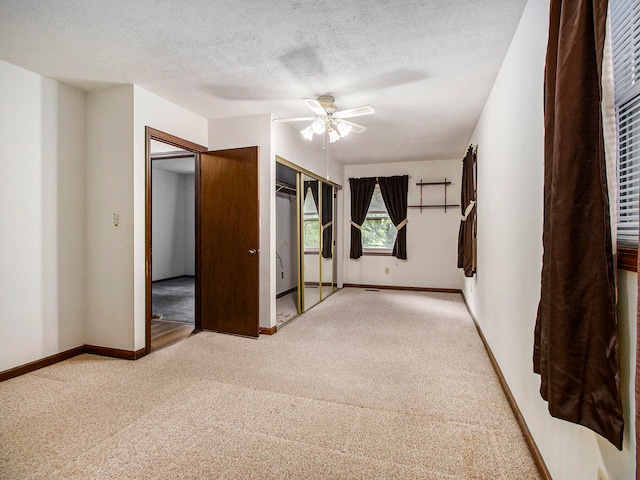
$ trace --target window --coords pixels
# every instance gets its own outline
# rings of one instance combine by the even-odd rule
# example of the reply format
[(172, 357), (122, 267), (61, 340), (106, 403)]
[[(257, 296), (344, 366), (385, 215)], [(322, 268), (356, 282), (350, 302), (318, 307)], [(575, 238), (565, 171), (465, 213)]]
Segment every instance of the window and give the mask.
[(304, 249), (306, 253), (318, 252), (320, 243), (320, 225), (318, 211), (311, 188), (309, 186), (305, 194), (305, 199), (303, 208), (304, 218), (303, 233), (304, 231)]
[(376, 184), (367, 215), (362, 227), (362, 240), (363, 254), (391, 254), (396, 239), (397, 231), (393, 223), (390, 218), (383, 200), (379, 186)]
[[(618, 186), (618, 243), (620, 247), (631, 246), (637, 251), (639, 222), (640, 170), (640, 4), (635, 0), (613, 0), (610, 5), (612, 33), (616, 113), (618, 126), (618, 141), (619, 145), (617, 170)], [(625, 248), (619, 248), (622, 254)], [(632, 260), (630, 264), (636, 264)]]

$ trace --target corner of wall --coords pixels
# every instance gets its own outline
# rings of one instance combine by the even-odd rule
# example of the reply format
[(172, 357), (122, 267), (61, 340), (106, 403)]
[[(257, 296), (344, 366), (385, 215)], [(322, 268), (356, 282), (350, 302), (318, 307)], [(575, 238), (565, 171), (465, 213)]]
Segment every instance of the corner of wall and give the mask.
[[(132, 330), (133, 304), (133, 234), (134, 230), (133, 179), (133, 85), (124, 85), (87, 93), (87, 169), (86, 173), (87, 259), (87, 343), (98, 346), (130, 350), (134, 349)], [(113, 215), (118, 213), (120, 220), (118, 226), (114, 226)]]

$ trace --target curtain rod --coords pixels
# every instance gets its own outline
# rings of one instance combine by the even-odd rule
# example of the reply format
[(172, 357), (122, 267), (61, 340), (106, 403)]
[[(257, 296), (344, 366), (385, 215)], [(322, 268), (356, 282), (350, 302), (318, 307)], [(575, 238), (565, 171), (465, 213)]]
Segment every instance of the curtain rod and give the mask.
[[(377, 183), (379, 181), (377, 180), (381, 177), (375, 176), (377, 177), (361, 177), (364, 178), (375, 178)], [(412, 177), (411, 175), (407, 175), (410, 180)], [(348, 179), (354, 178), (356, 177), (351, 177)]]

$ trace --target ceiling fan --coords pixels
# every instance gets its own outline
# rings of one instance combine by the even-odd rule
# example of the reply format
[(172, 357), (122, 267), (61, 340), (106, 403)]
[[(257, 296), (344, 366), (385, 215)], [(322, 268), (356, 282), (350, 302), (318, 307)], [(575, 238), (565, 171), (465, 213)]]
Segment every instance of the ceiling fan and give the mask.
[(305, 98), (304, 101), (316, 116), (289, 118), (274, 119), (274, 121), (281, 122), (294, 122), (311, 121), (312, 123), (304, 129), (301, 132), (305, 139), (311, 140), (314, 133), (318, 135), (328, 133), (329, 142), (333, 143), (346, 136), (350, 133), (361, 133), (366, 131), (366, 127), (346, 120), (344, 119), (360, 116), (367, 115), (375, 113), (375, 109), (370, 105), (366, 105), (346, 110), (338, 111), (335, 105), (335, 100), (333, 96), (327, 95), (323, 95), (315, 99)]

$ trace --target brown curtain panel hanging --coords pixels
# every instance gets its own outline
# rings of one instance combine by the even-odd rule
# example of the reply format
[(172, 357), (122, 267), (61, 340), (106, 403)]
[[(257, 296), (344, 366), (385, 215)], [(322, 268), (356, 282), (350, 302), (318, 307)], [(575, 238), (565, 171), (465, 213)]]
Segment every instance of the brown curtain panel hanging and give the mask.
[(379, 177), (378, 182), (383, 200), (390, 218), (393, 223), (398, 229), (395, 243), (393, 248), (392, 255), (400, 259), (407, 259), (406, 233), (407, 215), (408, 175), (401, 176)]
[(360, 228), (365, 221), (367, 212), (372, 198), (376, 183), (376, 178), (349, 178), (351, 201), (351, 231), (350, 258), (357, 259), (362, 256), (362, 240)]
[(617, 330), (616, 293), (601, 109), (601, 72), (608, 2), (604, 0), (551, 0), (549, 36), (545, 72), (545, 136), (543, 262), (540, 299), (535, 328), (534, 371), (542, 376), (540, 392), (552, 416), (585, 426), (600, 434), (618, 448), (622, 448), (623, 427)]
[[(636, 460), (636, 479), (640, 479), (640, 328), (637, 328), (636, 333), (636, 343), (635, 388), (635, 416)], [(635, 321), (637, 326), (640, 324), (640, 282), (638, 282), (638, 301)], [(638, 255), (637, 272), (640, 272), (640, 257)]]
[(458, 260), (457, 264), (458, 268), (462, 268), (466, 277), (472, 277), (475, 272), (475, 261), (473, 251), (473, 247), (476, 212), (476, 197), (474, 173), (474, 167), (476, 159), (476, 154), (470, 145), (463, 161), (462, 183), (461, 194), (461, 211), (462, 217), (459, 228), (458, 247)]
[(333, 187), (326, 183), (322, 182), (322, 241), (323, 239), (322, 248), (322, 256), (326, 259), (332, 258), (332, 246), (333, 238), (332, 234), (333, 226)]

